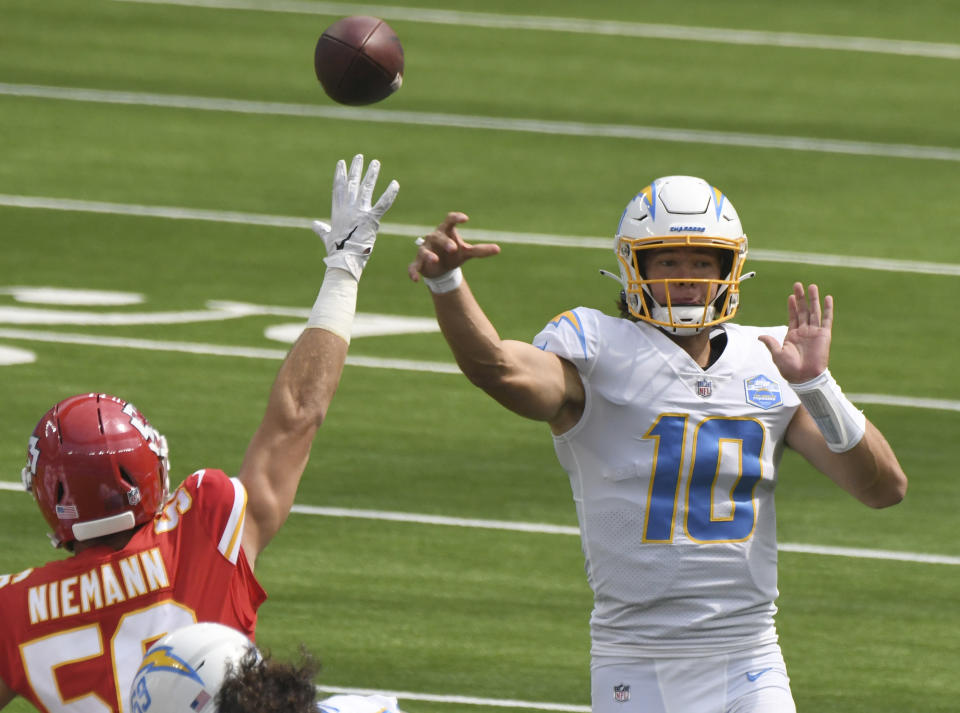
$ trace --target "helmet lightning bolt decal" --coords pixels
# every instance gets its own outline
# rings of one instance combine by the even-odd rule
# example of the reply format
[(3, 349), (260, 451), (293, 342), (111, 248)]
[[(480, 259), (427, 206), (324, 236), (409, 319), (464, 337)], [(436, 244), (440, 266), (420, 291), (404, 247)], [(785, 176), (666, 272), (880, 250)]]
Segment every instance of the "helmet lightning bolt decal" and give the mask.
[(37, 446), (39, 438), (35, 436), (31, 436), (29, 439), (28, 451), (30, 456), (29, 468), (32, 475), (36, 475), (37, 464), (40, 454), (40, 452)]
[(194, 668), (171, 652), (171, 646), (158, 646), (151, 650), (144, 659), (138, 671), (137, 676), (146, 672), (158, 670), (170, 671), (187, 677), (198, 682), (201, 686), (205, 683)]
[(619, 221), (617, 229), (617, 236), (621, 233), (623, 222), (626, 217), (629, 210), (634, 201), (642, 195), (648, 207), (650, 218), (654, 220), (656, 209), (655, 205), (656, 195), (656, 184), (654, 183), (645, 187), (637, 194), (634, 197), (624, 210)]
[(655, 201), (656, 197), (656, 183), (652, 183), (641, 190), (640, 193), (644, 195), (649, 207), (651, 219), (655, 219), (656, 205)]
[(711, 186), (711, 189), (714, 195), (714, 199), (716, 215), (717, 220), (719, 220), (721, 216), (721, 213), (725, 197), (717, 188)]

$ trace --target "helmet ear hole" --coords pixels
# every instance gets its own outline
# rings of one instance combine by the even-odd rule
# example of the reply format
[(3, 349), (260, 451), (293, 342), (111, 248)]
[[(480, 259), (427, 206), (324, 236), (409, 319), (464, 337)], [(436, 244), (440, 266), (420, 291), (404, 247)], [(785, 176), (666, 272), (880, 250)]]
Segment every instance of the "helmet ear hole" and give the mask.
[(122, 480), (128, 484), (132, 488), (137, 488), (136, 484), (133, 479), (124, 467), (120, 466), (119, 465), (118, 470)]
[(63, 485), (62, 481), (57, 483), (56, 503), (62, 502), (65, 493), (65, 489)]

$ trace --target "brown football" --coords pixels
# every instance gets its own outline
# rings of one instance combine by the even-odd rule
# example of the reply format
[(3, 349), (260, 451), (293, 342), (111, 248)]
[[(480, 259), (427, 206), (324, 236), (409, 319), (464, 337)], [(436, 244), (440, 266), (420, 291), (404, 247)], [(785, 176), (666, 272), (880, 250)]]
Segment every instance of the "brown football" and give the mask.
[(321, 35), (316, 45), (314, 61), (316, 75), (327, 95), (336, 102), (348, 105), (364, 105), (381, 101), (401, 87), (404, 64), (404, 52), (398, 36), (388, 24), (376, 17), (355, 15), (346, 17), (330, 25)]

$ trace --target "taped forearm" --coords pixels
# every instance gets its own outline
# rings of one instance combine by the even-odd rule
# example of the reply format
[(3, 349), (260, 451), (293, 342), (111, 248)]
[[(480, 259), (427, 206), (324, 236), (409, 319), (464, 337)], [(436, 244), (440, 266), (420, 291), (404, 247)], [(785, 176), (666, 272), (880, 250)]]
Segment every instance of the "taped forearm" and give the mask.
[(343, 269), (330, 267), (326, 270), (323, 282), (307, 323), (307, 328), (321, 328), (340, 336), (349, 344), (355, 315), (358, 289), (358, 282), (349, 272)]
[(851, 450), (860, 442), (864, 435), (866, 419), (863, 413), (856, 408), (843, 393), (836, 381), (827, 369), (817, 377), (806, 382), (790, 385), (814, 420), (831, 451), (841, 453)]

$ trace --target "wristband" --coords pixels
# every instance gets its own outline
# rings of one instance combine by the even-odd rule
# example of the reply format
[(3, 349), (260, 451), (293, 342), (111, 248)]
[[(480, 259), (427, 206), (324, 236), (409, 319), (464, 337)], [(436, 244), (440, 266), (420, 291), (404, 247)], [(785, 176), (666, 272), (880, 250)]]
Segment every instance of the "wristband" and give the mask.
[(442, 294), (453, 291), (459, 287), (463, 280), (462, 271), (459, 266), (439, 276), (432, 278), (424, 276), (424, 281), (432, 293), (437, 294)]
[(340, 336), (349, 344), (356, 307), (358, 288), (358, 281), (346, 269), (327, 267), (323, 281), (307, 322), (306, 328), (321, 328)]
[(866, 419), (863, 413), (856, 408), (842, 392), (838, 384), (827, 369), (817, 377), (806, 382), (790, 385), (812, 417), (825, 439), (830, 450), (836, 453), (840, 453), (848, 451), (857, 445), (864, 436)]

